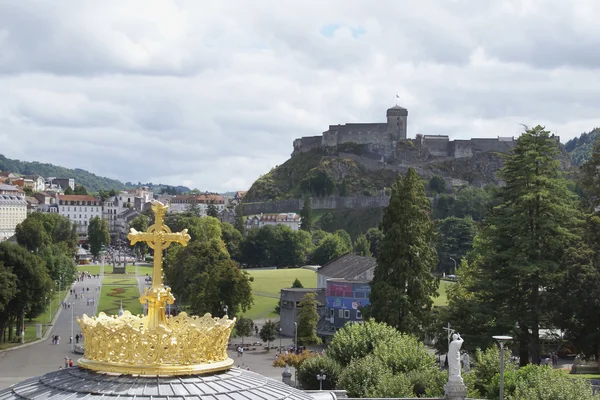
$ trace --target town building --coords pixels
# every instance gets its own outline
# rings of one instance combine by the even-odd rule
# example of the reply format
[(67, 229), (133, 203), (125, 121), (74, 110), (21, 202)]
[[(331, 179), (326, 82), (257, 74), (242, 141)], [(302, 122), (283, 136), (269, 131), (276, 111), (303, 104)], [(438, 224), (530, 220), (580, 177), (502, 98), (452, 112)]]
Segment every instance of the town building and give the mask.
[(27, 213), (29, 214), (35, 211), (36, 211), (39, 206), (39, 202), (35, 197), (31, 197), (27, 196), (25, 198), (27, 205)]
[(0, 182), (0, 194), (15, 195), (22, 195), (22, 190), (15, 186), (6, 184), (1, 184)]
[(226, 204), (225, 198), (218, 194), (203, 193), (205, 194), (191, 195), (178, 195), (171, 198), (169, 202), (169, 213), (179, 213), (189, 211), (193, 208), (197, 208), (199, 216), (206, 216), (209, 205), (214, 205), (217, 209), (217, 211), (221, 211), (225, 208)]
[(359, 280), (371, 281), (373, 278), (376, 265), (376, 259), (371, 257), (360, 256), (348, 253), (339, 257), (320, 267), (317, 272), (317, 288), (326, 288), (328, 279), (336, 279)]
[(326, 297), (326, 289), (302, 288), (286, 288), (281, 290), (280, 295), (280, 334), (283, 336), (294, 337), (295, 333), (295, 327), (294, 322), (298, 321), (300, 308), (299, 303), (306, 294), (311, 293), (315, 293), (319, 305), (317, 309), (319, 315), (323, 314), (323, 309), (325, 305)]
[(247, 218), (244, 225), (245, 229), (245, 233), (254, 228), (260, 228), (264, 226), (271, 225), (284, 225), (289, 227), (295, 231), (299, 230), (301, 225), (301, 218), (298, 214), (294, 213), (280, 213), (278, 214), (263, 214), (252, 216)]
[[(24, 196), (15, 194), (0, 194), (0, 241), (4, 241), (14, 236), (17, 225), (24, 221), (27, 216), (27, 203)], [(8, 186), (6, 185), (0, 185), (1, 186)]]
[(71, 190), (75, 190), (75, 180), (71, 178), (48, 178), (47, 181), (49, 181), (50, 187), (55, 186), (59, 186), (62, 190), (66, 190), (67, 188), (71, 188)]
[(141, 187), (134, 190), (121, 191), (117, 196), (112, 196), (105, 200), (103, 210), (103, 217), (107, 222), (110, 234), (113, 240), (118, 238), (123, 239), (129, 230), (129, 224), (133, 218), (148, 208), (153, 198), (153, 194), (148, 187)]
[(80, 243), (87, 240), (87, 231), (90, 219), (96, 216), (102, 218), (102, 205), (99, 199), (86, 195), (57, 195), (57, 201), (59, 208), (59, 214), (68, 217), (75, 225)]
[(235, 225), (236, 213), (235, 209), (231, 208), (224, 208), (224, 209), (220, 211), (217, 218), (222, 222), (226, 222)]
[(37, 192), (33, 194), (33, 198), (34, 196), (38, 201), (40, 205), (46, 204), (47, 205), (51, 204), (55, 204), (56, 200), (56, 193), (52, 193), (41, 191), (42, 192)]
[(57, 204), (41, 204), (38, 206), (36, 211), (40, 212), (53, 213), (57, 213), (59, 212), (59, 208)]

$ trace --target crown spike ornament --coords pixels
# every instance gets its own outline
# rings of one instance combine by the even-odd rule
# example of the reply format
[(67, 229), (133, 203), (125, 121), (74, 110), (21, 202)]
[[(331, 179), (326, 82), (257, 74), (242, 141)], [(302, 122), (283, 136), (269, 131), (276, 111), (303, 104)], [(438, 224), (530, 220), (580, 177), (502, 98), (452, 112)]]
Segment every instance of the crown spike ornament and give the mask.
[(151, 288), (146, 288), (139, 301), (147, 306), (147, 316), (134, 316), (128, 310), (117, 316), (108, 316), (101, 312), (98, 317), (89, 317), (85, 314), (78, 320), (85, 338), (85, 353), (83, 358), (77, 361), (79, 366), (96, 371), (138, 375), (183, 375), (207, 373), (229, 369), (234, 363), (227, 355), (226, 348), (235, 320), (229, 320), (227, 316), (220, 318), (214, 318), (208, 313), (201, 317), (189, 316), (184, 312), (172, 318), (167, 318), (165, 305), (174, 303), (175, 298), (163, 283), (162, 253), (172, 243), (179, 243), (185, 247), (190, 239), (187, 229), (174, 234), (164, 223), (164, 217), (168, 207), (159, 202), (153, 202), (152, 209), (155, 215), (155, 223), (149, 227), (147, 232), (139, 232), (132, 228), (127, 237), (132, 243), (145, 242), (154, 250), (154, 261)]

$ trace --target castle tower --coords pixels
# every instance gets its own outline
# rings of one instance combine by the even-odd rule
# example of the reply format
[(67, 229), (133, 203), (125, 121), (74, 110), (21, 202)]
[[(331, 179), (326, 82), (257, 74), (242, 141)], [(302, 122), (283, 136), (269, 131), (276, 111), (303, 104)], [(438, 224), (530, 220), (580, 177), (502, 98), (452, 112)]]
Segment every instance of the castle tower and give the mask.
[(407, 119), (408, 113), (407, 109), (401, 107), (397, 105), (396, 106), (389, 108), (386, 113), (387, 117), (388, 133), (391, 137), (393, 141), (403, 140), (407, 138)]

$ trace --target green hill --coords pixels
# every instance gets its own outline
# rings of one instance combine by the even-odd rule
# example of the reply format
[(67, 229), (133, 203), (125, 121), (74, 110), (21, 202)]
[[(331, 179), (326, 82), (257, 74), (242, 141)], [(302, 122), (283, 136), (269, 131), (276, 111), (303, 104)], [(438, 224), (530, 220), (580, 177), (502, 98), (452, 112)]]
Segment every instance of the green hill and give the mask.
[(276, 200), (301, 197), (303, 192), (308, 192), (317, 197), (333, 195), (347, 196), (364, 195), (375, 195), (376, 191), (390, 186), (395, 180), (397, 173), (387, 170), (369, 171), (351, 159), (330, 157), (325, 152), (318, 150), (313, 150), (308, 152), (295, 155), (283, 164), (274, 168), (268, 173), (258, 178), (251, 187), (244, 198), (245, 202)]
[(570, 154), (573, 164), (579, 166), (581, 165), (591, 157), (593, 146), (595, 142), (600, 136), (600, 128), (596, 128), (588, 133), (583, 133), (580, 137), (576, 137), (568, 141), (565, 145), (566, 150)]
[(89, 192), (96, 192), (100, 189), (110, 190), (113, 189), (118, 190), (127, 188), (122, 182), (117, 180), (99, 176), (81, 169), (70, 169), (45, 163), (31, 162), (9, 159), (0, 154), (0, 171), (6, 171), (24, 175), (39, 175), (43, 177), (69, 178), (73, 178), (78, 185), (83, 185)]

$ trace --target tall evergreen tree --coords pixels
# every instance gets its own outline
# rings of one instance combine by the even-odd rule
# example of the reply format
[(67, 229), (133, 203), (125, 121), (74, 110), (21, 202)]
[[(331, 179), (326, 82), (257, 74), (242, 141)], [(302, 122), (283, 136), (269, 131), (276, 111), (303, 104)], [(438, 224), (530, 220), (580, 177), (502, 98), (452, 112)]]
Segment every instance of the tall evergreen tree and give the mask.
[(422, 181), (415, 170), (411, 168), (403, 178), (400, 174), (393, 186), (389, 205), (385, 208), (381, 227), (384, 237), (381, 242), (381, 248), (374, 274), (370, 298), (372, 315), (377, 321), (385, 322), (403, 332), (421, 333), (429, 320), (432, 303), (431, 297), (436, 294), (439, 282), (431, 273), (437, 264), (437, 255), (435, 247), (435, 229), (430, 217), (431, 204), (426, 195)]
[(465, 317), (460, 331), (471, 335), (484, 334), (489, 341), (489, 333), (481, 330), (482, 325), (497, 332), (514, 330), (519, 346), (521, 364), (527, 364), (530, 358), (533, 363), (540, 363), (540, 346), (539, 333), (540, 327), (548, 324), (554, 311), (547, 306), (549, 299), (561, 283), (561, 276), (566, 268), (564, 262), (566, 256), (579, 237), (583, 221), (576, 207), (574, 194), (568, 190), (567, 183), (560, 169), (558, 142), (543, 128), (538, 126), (526, 131), (519, 139), (511, 155), (507, 156), (499, 175), (507, 184), (495, 193), (496, 205), (485, 219), (485, 227), (475, 241), (474, 253), (468, 257), (473, 259), (464, 276), (459, 272), (462, 287), (456, 296), (450, 294), (450, 314)]
[(300, 229), (310, 232), (312, 229), (312, 202), (311, 198), (310, 193), (305, 193), (304, 198), (303, 207), (300, 213), (301, 221), (301, 225)]
[(243, 205), (239, 205), (235, 210), (235, 219), (234, 226), (243, 236), (245, 232), (243, 216)]

